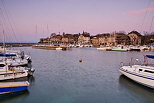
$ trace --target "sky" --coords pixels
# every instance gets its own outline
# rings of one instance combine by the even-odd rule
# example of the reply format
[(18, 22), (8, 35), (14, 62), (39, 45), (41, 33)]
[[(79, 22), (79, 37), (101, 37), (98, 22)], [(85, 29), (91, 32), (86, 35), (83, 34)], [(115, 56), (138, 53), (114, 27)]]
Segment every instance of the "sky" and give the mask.
[(4, 40), (10, 42), (38, 42), (40, 38), (44, 38), (49, 37), (51, 33), (64, 33), (62, 32), (69, 33), (81, 33), (84, 31), (89, 32), (92, 36), (100, 33), (111, 33), (117, 31), (117, 32), (121, 31), (125, 31), (127, 33), (131, 32), (132, 30), (136, 30), (142, 34), (144, 30), (145, 31), (150, 32), (154, 31), (154, 19), (153, 21), (154, 15), (154, 0), (0, 0), (0, 41)]

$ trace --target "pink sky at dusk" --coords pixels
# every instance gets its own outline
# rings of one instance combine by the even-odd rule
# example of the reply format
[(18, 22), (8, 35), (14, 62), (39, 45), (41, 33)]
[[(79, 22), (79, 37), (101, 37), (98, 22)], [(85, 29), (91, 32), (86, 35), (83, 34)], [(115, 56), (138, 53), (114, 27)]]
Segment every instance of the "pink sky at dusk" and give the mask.
[(130, 13), (135, 15), (139, 15), (143, 14), (147, 12), (154, 12), (154, 7), (152, 8), (147, 8), (140, 10), (130, 11)]
[[(6, 40), (14, 42), (14, 41), (23, 42), (38, 42), (39, 38), (46, 37), (50, 36), (51, 33), (60, 33), (64, 32), (69, 33), (82, 33), (84, 29), (84, 31), (91, 33), (91, 35), (95, 35), (99, 33), (110, 33), (116, 31), (124, 31), (127, 33), (133, 30), (138, 30), (141, 34), (145, 31), (149, 31), (150, 26), (152, 19), (154, 15), (154, 0), (0, 0), (0, 34), (1, 36), (0, 41), (2, 41), (2, 36), (3, 32), (1, 31), (5, 30), (5, 35), (7, 35)], [(37, 26), (37, 33), (36, 30), (36, 24)], [(12, 27), (14, 32), (12, 32)], [(151, 28), (154, 29), (154, 27)]]

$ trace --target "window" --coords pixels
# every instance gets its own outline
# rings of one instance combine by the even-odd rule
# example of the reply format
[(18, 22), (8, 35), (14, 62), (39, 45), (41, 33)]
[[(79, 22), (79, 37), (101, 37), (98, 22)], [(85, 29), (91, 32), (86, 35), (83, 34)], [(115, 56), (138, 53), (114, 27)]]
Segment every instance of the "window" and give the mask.
[(139, 71), (142, 71), (142, 69), (139, 69)]
[(154, 71), (145, 70), (144, 72), (153, 73), (154, 73)]

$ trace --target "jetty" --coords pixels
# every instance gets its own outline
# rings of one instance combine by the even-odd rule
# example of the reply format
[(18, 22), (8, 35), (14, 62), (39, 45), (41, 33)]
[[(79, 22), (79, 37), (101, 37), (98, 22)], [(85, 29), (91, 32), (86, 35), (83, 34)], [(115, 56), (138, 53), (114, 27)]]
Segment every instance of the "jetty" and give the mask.
[[(26, 47), (31, 46), (36, 44), (38, 43), (5, 43), (6, 47), (23, 47), (28, 46)], [(0, 46), (3, 46), (3, 43), (0, 43)]]
[(41, 49), (54, 50), (66, 50), (70, 48), (67, 46), (53, 45), (34, 45), (31, 47), (37, 49)]

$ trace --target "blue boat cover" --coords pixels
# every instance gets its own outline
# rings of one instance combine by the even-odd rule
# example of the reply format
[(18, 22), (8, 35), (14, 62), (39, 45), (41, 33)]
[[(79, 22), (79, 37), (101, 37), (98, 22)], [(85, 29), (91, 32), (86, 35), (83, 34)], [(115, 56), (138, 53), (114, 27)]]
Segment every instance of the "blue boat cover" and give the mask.
[(16, 54), (0, 54), (1, 57), (9, 57), (16, 56)]
[(154, 59), (154, 55), (144, 55), (149, 58)]

